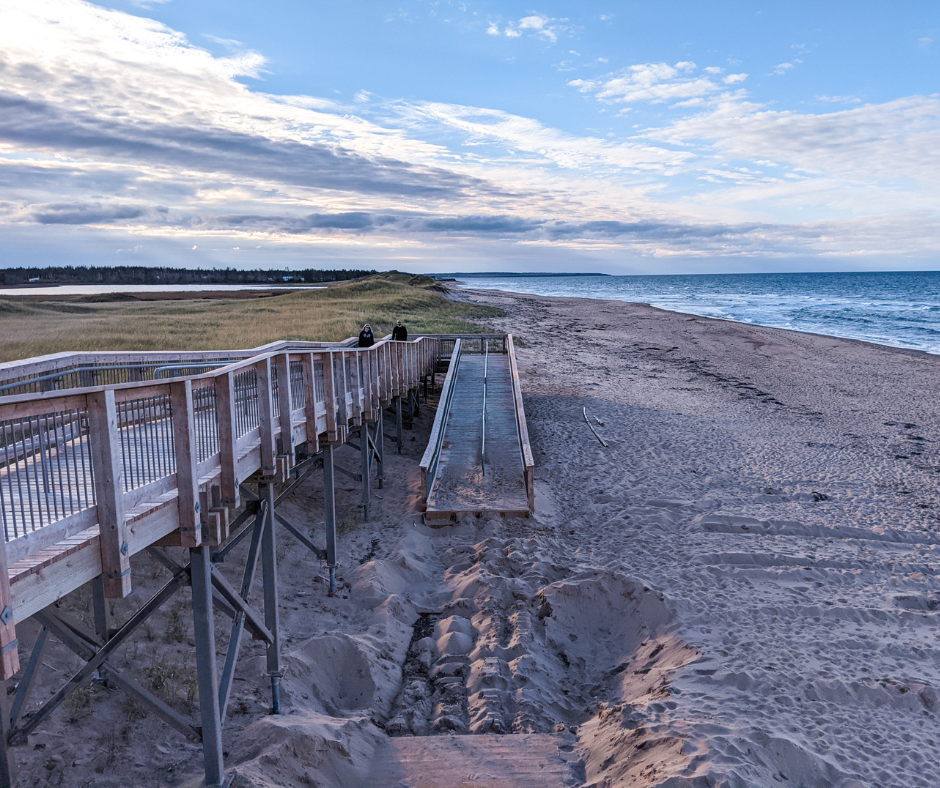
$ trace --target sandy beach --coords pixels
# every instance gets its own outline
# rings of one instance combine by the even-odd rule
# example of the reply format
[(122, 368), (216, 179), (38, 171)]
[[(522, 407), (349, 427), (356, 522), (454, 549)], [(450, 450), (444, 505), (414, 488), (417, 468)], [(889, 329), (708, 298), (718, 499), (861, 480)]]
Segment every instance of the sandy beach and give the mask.
[[(338, 494), (342, 593), (328, 598), (322, 568), (285, 531), (279, 531), (286, 662), (282, 716), (263, 716), (268, 699), (261, 645), (252, 643), (240, 664), (224, 741), (237, 786), (590, 786), (880, 788), (940, 785), (940, 450), (940, 356), (697, 317), (626, 303), (548, 298), (466, 290), (457, 297), (507, 310), (490, 324), (516, 335), (528, 424), (536, 462), (536, 512), (533, 518), (476, 520), (433, 530), (420, 524), (418, 463), (433, 419), (433, 401), (423, 408), (401, 457), (393, 452), (371, 523), (360, 523), (357, 483), (343, 477)], [(201, 750), (98, 683), (83, 704), (61, 709), (16, 755), (23, 785), (198, 785)], [(162, 691), (176, 708), (192, 708), (185, 688), (194, 669), (187, 591), (114, 664), (182, 671)], [(322, 479), (317, 473), (283, 508), (283, 514), (322, 543)], [(145, 556), (134, 564), (135, 593), (116, 608), (132, 610), (168, 576)], [(44, 658), (59, 680), (77, 663), (58, 644)], [(20, 639), (27, 648), (36, 631), (25, 624)]]

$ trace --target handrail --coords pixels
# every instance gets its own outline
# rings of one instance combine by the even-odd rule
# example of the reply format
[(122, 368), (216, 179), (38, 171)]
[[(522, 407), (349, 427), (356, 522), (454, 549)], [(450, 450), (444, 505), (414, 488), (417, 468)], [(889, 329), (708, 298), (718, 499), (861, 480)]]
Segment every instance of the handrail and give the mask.
[(488, 354), (489, 348), (487, 342), (484, 361), (483, 394), (482, 417), (481, 457), (481, 471), (483, 476), (485, 476), (485, 456), (486, 434), (486, 410), (487, 388), (488, 360)]
[(523, 404), (521, 387), (512, 334), (507, 334), (507, 343), (516, 413), (516, 417), (524, 466), (524, 474), (530, 512), (534, 510), (535, 495), (534, 488), (534, 460), (528, 433)]
[(427, 449), (422, 458), (420, 466), (425, 490), (425, 504), (428, 501), (437, 475), (438, 465), (444, 437), (446, 421), (450, 411), (462, 349), (462, 340), (458, 338), (451, 356), (447, 374), (444, 382)]

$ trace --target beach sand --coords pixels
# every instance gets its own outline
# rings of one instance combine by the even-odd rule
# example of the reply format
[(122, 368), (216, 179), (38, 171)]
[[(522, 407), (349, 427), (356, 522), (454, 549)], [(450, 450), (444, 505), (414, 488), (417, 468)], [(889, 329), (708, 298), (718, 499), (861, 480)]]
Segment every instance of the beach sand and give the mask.
[[(536, 516), (526, 519), (484, 518), (434, 530), (420, 525), (418, 466), (434, 411), (424, 408), (401, 458), (389, 451), (389, 478), (371, 523), (359, 524), (352, 479), (340, 494), (343, 593), (328, 599), (318, 564), (280, 530), (286, 670), (282, 717), (260, 716), (268, 702), (261, 647), (250, 643), (241, 663), (225, 743), (236, 786), (671, 786), (880, 788), (940, 785), (940, 403), (940, 356), (672, 313), (640, 305), (462, 290), (457, 297), (504, 307), (509, 316), (491, 322), (523, 339), (517, 352), (536, 467)], [(153, 719), (131, 720), (119, 693), (96, 687), (85, 710), (62, 712), (15, 753), (26, 785), (178, 785), (198, 775), (202, 753)], [(322, 499), (319, 476), (284, 506), (283, 514), (321, 539)], [(122, 664), (131, 672), (147, 660), (194, 661), (183, 630), (179, 643), (141, 641)], [(158, 583), (159, 569), (145, 561), (134, 565), (140, 596)], [(47, 659), (62, 671), (71, 663), (56, 652)], [(607, 446), (585, 424), (584, 411)]]

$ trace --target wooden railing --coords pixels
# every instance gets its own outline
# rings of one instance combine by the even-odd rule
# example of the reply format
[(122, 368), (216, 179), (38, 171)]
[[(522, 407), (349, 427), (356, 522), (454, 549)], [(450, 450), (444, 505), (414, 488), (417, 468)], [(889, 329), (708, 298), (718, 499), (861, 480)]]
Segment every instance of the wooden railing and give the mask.
[(455, 341), (450, 353), (450, 357), (448, 369), (442, 389), (427, 448), (422, 458), (420, 465), (425, 504), (429, 500), (436, 476), (444, 437), (445, 427), (453, 398), (462, 349), (462, 340), (458, 337)]
[(523, 459), (526, 490), (530, 512), (534, 510), (535, 501), (534, 486), (534, 460), (528, 433), (523, 404), (521, 387), (512, 334), (508, 334), (507, 339), (507, 345), (511, 371), (517, 424), (520, 438), (520, 446)]
[[(197, 375), (0, 397), (0, 520), (4, 537), (0, 544), (0, 643), (3, 679), (17, 671), (15, 624), (101, 575), (108, 596), (123, 597), (131, 591), (130, 557), (173, 533), (180, 546), (216, 545), (226, 539), (230, 513), (239, 506), (239, 484), (253, 474), (285, 480), (301, 443), (316, 453), (320, 442), (344, 443), (349, 426), (373, 421), (381, 407), (412, 389), (435, 367), (444, 343), (436, 337), (421, 337), (410, 342), (381, 341), (367, 349), (317, 343), (279, 343), (223, 366)], [(213, 354), (122, 354), (122, 362), (133, 356), (142, 364), (209, 362)], [(65, 357), (16, 367), (21, 379), (41, 377)], [(71, 355), (67, 363), (88, 365), (87, 354)]]

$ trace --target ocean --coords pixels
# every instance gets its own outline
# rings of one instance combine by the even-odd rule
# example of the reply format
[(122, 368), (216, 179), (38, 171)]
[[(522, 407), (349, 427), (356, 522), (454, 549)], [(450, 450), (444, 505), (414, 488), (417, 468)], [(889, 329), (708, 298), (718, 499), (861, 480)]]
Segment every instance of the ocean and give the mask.
[(628, 276), (457, 276), (462, 285), (482, 289), (496, 289), (547, 296), (580, 297), (643, 303), (677, 312), (859, 340), (940, 354), (940, 272), (868, 272), (862, 273), (705, 274), (699, 275)]

